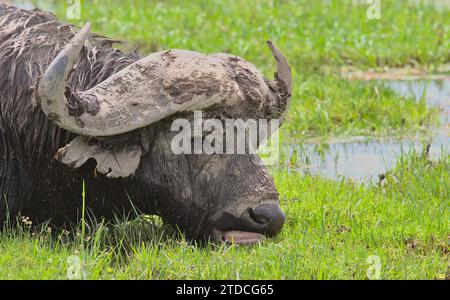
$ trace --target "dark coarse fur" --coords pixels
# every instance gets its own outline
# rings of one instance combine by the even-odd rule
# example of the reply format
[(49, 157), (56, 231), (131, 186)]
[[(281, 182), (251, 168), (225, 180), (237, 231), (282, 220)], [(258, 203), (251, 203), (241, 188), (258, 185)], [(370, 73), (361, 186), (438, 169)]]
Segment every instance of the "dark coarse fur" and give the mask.
[[(74, 35), (74, 28), (60, 22), (51, 14), (37, 10), (29, 11), (0, 4), (0, 191), (1, 195), (0, 206), (0, 221), (4, 223), (7, 212), (13, 217), (20, 213), (37, 221), (43, 221), (50, 217), (56, 224), (78, 219), (82, 182), (84, 178), (88, 188), (87, 197), (89, 207), (98, 216), (111, 217), (114, 210), (130, 209), (125, 188), (127, 179), (108, 180), (94, 177), (92, 163), (76, 171), (68, 170), (53, 159), (57, 149), (67, 144), (75, 136), (51, 123), (40, 108), (33, 105), (33, 88), (44, 71), (63, 47)], [(68, 86), (72, 89), (82, 91), (91, 88), (138, 59), (135, 54), (125, 54), (111, 47), (112, 41), (99, 37), (92, 37), (83, 49), (78, 62), (76, 71), (71, 74)]]
[[(175, 133), (170, 130), (171, 120), (167, 118), (141, 129), (99, 141), (105, 148), (140, 143), (144, 151), (134, 176), (114, 180), (94, 173), (95, 161), (91, 159), (80, 168), (72, 170), (56, 161), (54, 156), (58, 149), (67, 145), (76, 136), (54, 125), (41, 109), (32, 104), (39, 102), (34, 92), (41, 76), (56, 56), (73, 37), (75, 29), (58, 21), (55, 16), (38, 10), (28, 11), (0, 4), (0, 221), (2, 225), (8, 216), (22, 215), (37, 223), (49, 220), (56, 226), (78, 222), (80, 215), (82, 182), (87, 182), (86, 204), (89, 214), (97, 219), (110, 219), (116, 214), (127, 214), (136, 210), (148, 214), (158, 214), (167, 223), (175, 224), (191, 238), (198, 239), (211, 236), (216, 240), (222, 240), (221, 233), (236, 231), (274, 235), (280, 231), (284, 221), (284, 216), (278, 206), (279, 197), (272, 178), (259, 157), (251, 154), (235, 155), (175, 155), (169, 146)], [(86, 111), (74, 92), (88, 90), (139, 59), (136, 55), (123, 53), (113, 48), (110, 40), (93, 35), (84, 46), (66, 86), (66, 95), (69, 113), (76, 116)], [(209, 112), (211, 117), (240, 116), (238, 112), (249, 112), (241, 116), (262, 117), (266, 114), (278, 116), (284, 111), (289, 94), (286, 86), (268, 82), (269, 88), (277, 93), (279, 97), (272, 93), (268, 99), (260, 99), (258, 77), (247, 69), (243, 60), (227, 55), (221, 55), (229, 61), (224, 67), (229, 68), (245, 97), (244, 105), (237, 106), (228, 111), (219, 106)], [(265, 214), (260, 218), (252, 216), (253, 208), (259, 208)], [(267, 109), (259, 109), (262, 100)]]

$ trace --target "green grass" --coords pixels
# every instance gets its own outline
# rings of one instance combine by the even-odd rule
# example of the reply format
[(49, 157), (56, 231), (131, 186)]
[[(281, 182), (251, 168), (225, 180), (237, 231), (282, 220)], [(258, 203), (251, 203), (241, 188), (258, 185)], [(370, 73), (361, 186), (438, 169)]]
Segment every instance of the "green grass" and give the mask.
[(350, 82), (332, 75), (326, 76), (312, 75), (298, 85), (293, 97), (287, 121), (281, 132), (284, 139), (292, 142), (319, 137), (324, 140), (331, 136), (347, 136), (351, 135), (380, 136), (407, 135), (413, 132), (426, 132), (429, 127), (438, 125), (439, 121), (436, 117), (439, 113), (437, 108), (428, 107), (424, 99), (417, 101), (413, 98), (400, 97), (393, 91), (385, 87), (382, 83), (370, 82)]
[(182, 236), (169, 227), (161, 225), (159, 219), (144, 217), (110, 226), (97, 225), (96, 230), (89, 226), (83, 243), (81, 238), (82, 226), (74, 233), (48, 233), (48, 227), (44, 227), (38, 232), (32, 233), (26, 225), (14, 230), (6, 230), (0, 234), (0, 278), (21, 278), (64, 279), (67, 274), (67, 259), (71, 256), (84, 257), (84, 275), (90, 279), (256, 279), (366, 279), (368, 267), (367, 257), (377, 255), (381, 261), (380, 277), (386, 279), (442, 279), (450, 276), (450, 201), (450, 160), (444, 157), (439, 163), (432, 163), (420, 156), (401, 158), (397, 168), (388, 174), (384, 185), (355, 185), (344, 181), (336, 182), (319, 178), (289, 174), (284, 171), (276, 171), (274, 175), (277, 186), (282, 196), (281, 203), (287, 215), (287, 222), (280, 236), (253, 247), (240, 247), (224, 245), (209, 245), (202, 247), (186, 242)]
[[(282, 49), (292, 65), (294, 76), (292, 108), (289, 114), (289, 121), (282, 133), (287, 139), (304, 140), (314, 136), (328, 137), (346, 135), (360, 135), (383, 136), (395, 134), (406, 134), (435, 125), (438, 121), (438, 112), (411, 98), (400, 97), (380, 84), (346, 81), (338, 76), (340, 67), (350, 65), (361, 69), (419, 65), (431, 69), (450, 61), (450, 26), (449, 9), (438, 10), (431, 6), (409, 4), (404, 1), (382, 0), (381, 20), (369, 20), (366, 15), (368, 5), (349, 0), (333, 1), (295, 1), (291, 0), (267, 1), (255, 0), (251, 5), (246, 2), (229, 0), (167, 1), (136, 1), (84, 1), (81, 12), (81, 20), (67, 20), (80, 25), (90, 20), (94, 32), (129, 41), (129, 48), (139, 44), (142, 53), (171, 48), (191, 49), (202, 52), (229, 52), (243, 57), (257, 65), (267, 76), (271, 76), (275, 68), (275, 63), (265, 43), (270, 37)], [(53, 11), (62, 18), (66, 18), (65, 1), (36, 0), (35, 5)]]
[[(277, 42), (289, 58), (296, 71), (301, 72), (305, 69), (319, 70), (322, 66), (352, 64), (361, 68), (374, 67), (416, 65), (436, 66), (450, 61), (450, 21), (448, 17), (448, 10), (438, 10), (431, 6), (410, 4), (406, 1), (382, 0), (381, 19), (368, 19), (366, 13), (368, 6), (364, 0), (360, 5), (351, 0), (316, 1), (298, 0), (254, 0), (250, 3), (232, 0), (162, 1), (132, 0), (126, 1), (84, 1), (80, 25), (86, 20), (92, 21), (94, 31), (133, 42), (139, 42), (148, 52), (174, 47), (206, 52), (222, 51), (235, 53), (253, 61), (267, 70), (267, 62), (272, 60), (264, 42), (270, 38)], [(58, 15), (65, 18), (64, 1), (35, 1), (38, 5), (55, 9)]]
[[(450, 216), (449, 157), (444, 155), (438, 163), (432, 163), (418, 154), (401, 158), (397, 168), (388, 174), (383, 184), (354, 184), (347, 181), (336, 182), (322, 178), (290, 173), (286, 170), (271, 170), (281, 197), (281, 204), (287, 215), (287, 222), (280, 236), (253, 247), (239, 247), (224, 245), (209, 245), (202, 247), (188, 243), (175, 229), (163, 225), (157, 217), (141, 216), (133, 220), (118, 220), (110, 225), (82, 223), (71, 232), (60, 232), (47, 226), (31, 230), (29, 220), (24, 220), (19, 228), (3, 230), (0, 234), (0, 279), (67, 279), (68, 260), (80, 259), (82, 266), (81, 278), (102, 279), (118, 278), (197, 279), (296, 279), (303, 278), (366, 279), (369, 266), (368, 257), (377, 255), (381, 263), (381, 279), (441, 279), (450, 277)], [(339, 77), (340, 66), (351, 65), (360, 69), (419, 65), (432, 71), (436, 66), (450, 62), (450, 20), (447, 10), (437, 10), (429, 6), (408, 4), (403, 1), (383, 0), (381, 20), (367, 20), (366, 15), (367, 5), (351, 5), (352, 1), (253, 1), (251, 5), (241, 1), (135, 1), (125, 1), (85, 1), (79, 26), (89, 19), (95, 32), (130, 41), (130, 46), (140, 44), (143, 53), (170, 48), (182, 48), (205, 52), (232, 52), (256, 64), (268, 77), (276, 67), (264, 42), (269, 37), (282, 49), (292, 65), (295, 76), (291, 109), (282, 131), (283, 142), (297, 142), (311, 138), (325, 138), (333, 136), (362, 135), (380, 136), (413, 133), (437, 124), (437, 109), (426, 108), (425, 102), (401, 97), (381, 84), (367, 82), (347, 81)], [(35, 1), (38, 5), (52, 10), (61, 17), (66, 16), (62, 1)]]

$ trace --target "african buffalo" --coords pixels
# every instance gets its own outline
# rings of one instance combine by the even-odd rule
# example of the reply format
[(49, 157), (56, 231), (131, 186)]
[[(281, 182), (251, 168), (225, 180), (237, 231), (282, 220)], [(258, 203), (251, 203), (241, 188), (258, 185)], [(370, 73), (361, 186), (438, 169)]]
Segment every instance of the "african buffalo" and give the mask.
[(131, 212), (135, 208), (143, 213), (159, 215), (165, 222), (176, 225), (192, 240), (232, 241), (242, 244), (249, 244), (279, 233), (286, 218), (278, 205), (279, 197), (272, 178), (258, 156), (253, 154), (174, 154), (170, 146), (174, 133), (171, 129), (172, 120), (182, 117), (189, 118), (195, 109), (214, 119), (283, 119), (291, 94), (291, 71), (286, 59), (272, 43), (267, 42), (277, 62), (277, 72), (273, 81), (268, 80), (251, 64), (239, 57), (227, 54), (203, 54), (191, 51), (177, 50), (160, 51), (141, 58), (136, 53), (124, 53), (112, 47), (113, 40), (90, 33), (89, 24), (80, 29), (61, 22), (52, 14), (38, 10), (24, 10), (0, 4), (0, 223), (20, 215), (29, 217), (35, 223), (49, 221), (57, 226), (75, 222), (80, 219), (82, 181), (87, 185), (86, 205), (88, 212), (97, 218), (111, 219), (116, 213)]

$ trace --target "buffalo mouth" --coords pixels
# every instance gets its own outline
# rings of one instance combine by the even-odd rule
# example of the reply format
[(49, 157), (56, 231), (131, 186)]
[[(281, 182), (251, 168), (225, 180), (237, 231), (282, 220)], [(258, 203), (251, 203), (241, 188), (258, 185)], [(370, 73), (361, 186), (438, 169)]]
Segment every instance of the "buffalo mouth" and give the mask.
[(219, 231), (219, 237), (214, 239), (218, 242), (224, 242), (228, 244), (245, 245), (254, 245), (265, 240), (266, 236), (262, 234), (255, 232), (251, 232), (236, 230), (231, 230), (229, 231)]
[(278, 205), (262, 205), (254, 208), (246, 210), (239, 218), (229, 213), (223, 213), (221, 217), (215, 222), (215, 225), (211, 235), (214, 241), (218, 242), (222, 242), (239, 245), (253, 245), (263, 241), (268, 237), (276, 236), (281, 230), (285, 220), (285, 216)]

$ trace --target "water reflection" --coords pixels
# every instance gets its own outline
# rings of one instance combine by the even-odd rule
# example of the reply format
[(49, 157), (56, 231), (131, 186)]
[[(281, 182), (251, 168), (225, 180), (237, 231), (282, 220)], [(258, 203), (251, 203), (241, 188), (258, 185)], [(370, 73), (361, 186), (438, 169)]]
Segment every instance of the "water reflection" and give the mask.
[(403, 96), (413, 96), (419, 101), (424, 95), (427, 105), (438, 107), (442, 109), (441, 118), (441, 124), (448, 124), (450, 120), (449, 118), (450, 110), (450, 80), (415, 80), (407, 81), (394, 80), (390, 81), (385, 81), (384, 84), (394, 90), (399, 94)]

